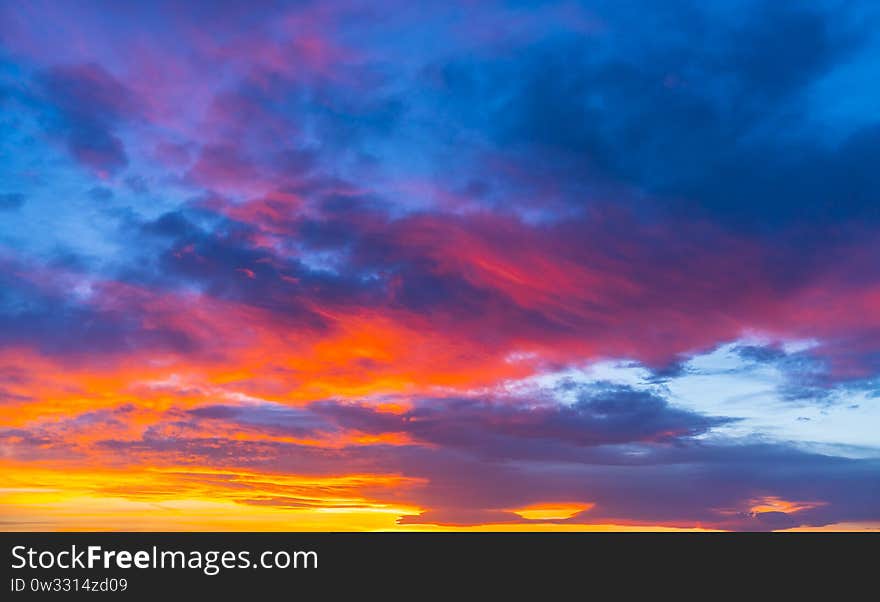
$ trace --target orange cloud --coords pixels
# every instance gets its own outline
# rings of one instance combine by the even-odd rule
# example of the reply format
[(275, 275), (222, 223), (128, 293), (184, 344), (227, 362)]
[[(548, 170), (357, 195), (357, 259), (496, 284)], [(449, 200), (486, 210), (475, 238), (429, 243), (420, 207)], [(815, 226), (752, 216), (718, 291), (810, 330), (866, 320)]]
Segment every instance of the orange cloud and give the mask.
[(571, 518), (579, 513), (589, 510), (595, 505), (591, 503), (543, 503), (539, 504), (535, 504), (522, 508), (509, 510), (523, 518), (531, 520), (563, 520)]

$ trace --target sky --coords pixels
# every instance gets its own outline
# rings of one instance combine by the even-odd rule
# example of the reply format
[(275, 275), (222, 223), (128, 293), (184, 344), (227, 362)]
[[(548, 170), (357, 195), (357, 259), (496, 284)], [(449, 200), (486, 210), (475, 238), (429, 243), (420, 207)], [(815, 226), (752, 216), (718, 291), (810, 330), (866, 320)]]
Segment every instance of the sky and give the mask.
[(848, 530), (880, 528), (880, 98), (880, 8), (874, 2), (644, 1), (170, 1), (147, 2), (0, 0), (0, 530), (50, 530)]

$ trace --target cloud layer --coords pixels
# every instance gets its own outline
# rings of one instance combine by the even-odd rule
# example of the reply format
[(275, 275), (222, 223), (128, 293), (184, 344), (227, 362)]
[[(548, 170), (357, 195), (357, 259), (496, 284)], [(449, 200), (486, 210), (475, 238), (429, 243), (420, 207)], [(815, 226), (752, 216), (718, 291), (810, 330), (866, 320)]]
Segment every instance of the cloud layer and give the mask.
[[(876, 268), (879, 142), (870, 67), (877, 55), (877, 11), (868, 3), (775, 7), (762, 3), (456, 2), (419, 7), (391, 0), (382, 6), (362, 2), (156, 3), (140, 6), (94, 1), (71, 7), (45, 1), (0, 9), (0, 393), (0, 501), (18, 526), (34, 525), (36, 507), (47, 507), (54, 528), (115, 527), (137, 503), (157, 503), (144, 524), (183, 528), (600, 528), (868, 528), (880, 522), (880, 439), (840, 425), (877, 421), (876, 384), (880, 368), (880, 271)], [(231, 512), (253, 522), (217, 523)]]

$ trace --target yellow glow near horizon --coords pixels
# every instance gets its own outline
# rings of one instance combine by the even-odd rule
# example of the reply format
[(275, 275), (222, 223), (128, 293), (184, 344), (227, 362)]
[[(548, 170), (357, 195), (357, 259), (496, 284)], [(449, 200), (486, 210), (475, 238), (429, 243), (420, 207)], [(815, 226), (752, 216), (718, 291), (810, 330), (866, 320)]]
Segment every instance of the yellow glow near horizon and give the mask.
[(523, 508), (510, 510), (514, 513), (525, 519), (534, 520), (562, 520), (570, 518), (581, 512), (588, 510), (594, 506), (594, 504), (575, 503), (549, 503), (545, 504), (536, 504)]

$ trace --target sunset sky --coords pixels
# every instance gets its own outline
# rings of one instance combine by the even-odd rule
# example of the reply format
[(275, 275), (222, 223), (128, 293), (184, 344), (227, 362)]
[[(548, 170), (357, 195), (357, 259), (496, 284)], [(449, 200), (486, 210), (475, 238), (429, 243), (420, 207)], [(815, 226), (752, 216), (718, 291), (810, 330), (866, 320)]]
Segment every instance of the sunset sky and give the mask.
[(128, 2), (0, 0), (0, 530), (373, 530), (878, 529), (880, 524), (880, 10), (876, 2), (656, 1), (175, 1)]

